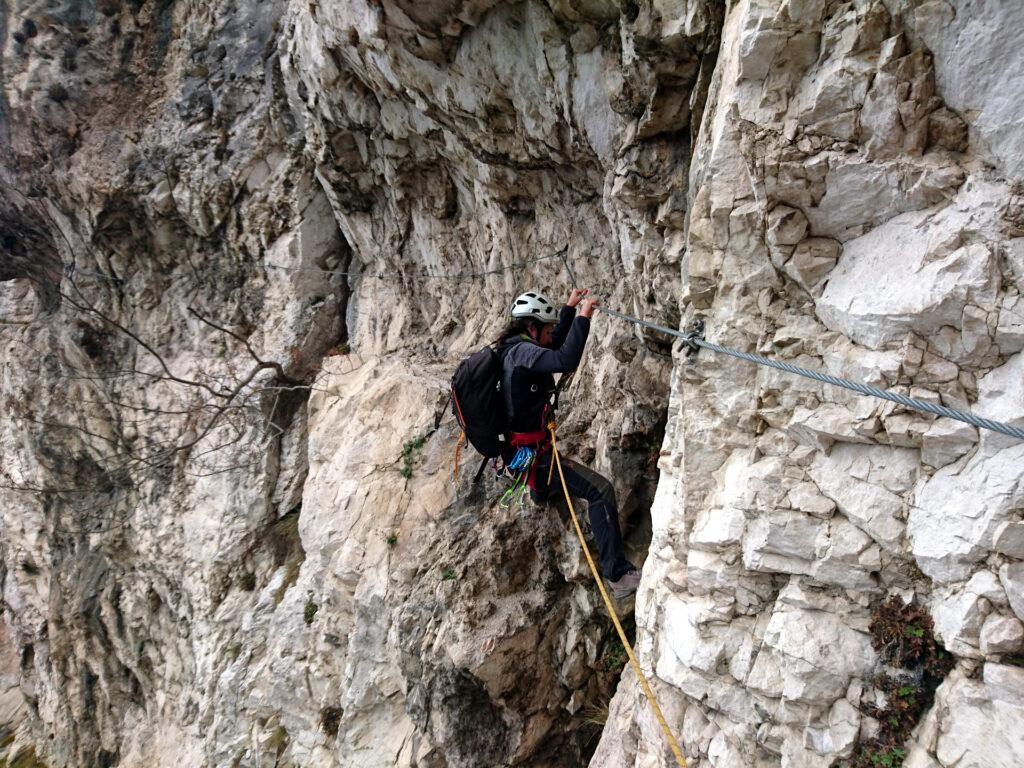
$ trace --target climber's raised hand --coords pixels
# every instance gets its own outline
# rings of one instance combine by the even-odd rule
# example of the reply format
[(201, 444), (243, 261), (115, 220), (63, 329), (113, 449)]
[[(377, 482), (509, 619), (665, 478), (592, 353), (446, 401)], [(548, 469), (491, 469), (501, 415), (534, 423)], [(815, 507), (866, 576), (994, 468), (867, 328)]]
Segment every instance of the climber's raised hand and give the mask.
[(568, 301), (566, 303), (568, 307), (575, 308), (585, 296), (589, 293), (589, 289), (573, 289), (570, 294)]
[(582, 307), (580, 311), (580, 315), (589, 319), (593, 316), (596, 307), (599, 306), (599, 300), (596, 298), (588, 298), (582, 301)]

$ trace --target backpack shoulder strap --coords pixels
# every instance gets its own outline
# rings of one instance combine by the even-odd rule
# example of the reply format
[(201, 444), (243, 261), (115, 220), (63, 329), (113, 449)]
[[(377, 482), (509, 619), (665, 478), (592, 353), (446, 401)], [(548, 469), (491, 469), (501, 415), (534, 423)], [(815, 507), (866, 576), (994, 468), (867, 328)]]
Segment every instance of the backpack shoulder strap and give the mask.
[(496, 351), (500, 358), (504, 361), (505, 356), (515, 348), (522, 344), (527, 343), (527, 340), (520, 337), (515, 337), (506, 340), (497, 347)]
[(448, 406), (453, 403), (454, 391), (450, 386), (448, 397), (443, 407), (435, 416), (434, 425), (434, 430), (438, 429), (445, 414), (448, 410)]
[(525, 343), (525, 339), (517, 336), (507, 338), (499, 344), (497, 345), (496, 350), (500, 353), (504, 353), (521, 343)]
[(482, 460), (478, 469), (473, 478), (472, 485), (479, 481), (485, 469), (488, 462), (488, 457), (484, 456)]
[(518, 339), (514, 339), (510, 340), (506, 340), (495, 347), (494, 346), (494, 351), (503, 367), (505, 359), (511, 350), (522, 341)]

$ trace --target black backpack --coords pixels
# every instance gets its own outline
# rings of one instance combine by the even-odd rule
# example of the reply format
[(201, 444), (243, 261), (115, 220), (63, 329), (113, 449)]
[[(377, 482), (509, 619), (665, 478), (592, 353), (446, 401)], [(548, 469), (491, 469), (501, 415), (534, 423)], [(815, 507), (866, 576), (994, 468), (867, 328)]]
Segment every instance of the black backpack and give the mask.
[(486, 459), (500, 456), (507, 445), (506, 435), (508, 427), (505, 403), (501, 388), (501, 382), (504, 355), (512, 345), (504, 345), (497, 350), (490, 346), (485, 347), (462, 361), (457, 368), (452, 379), (452, 410), (470, 444)]

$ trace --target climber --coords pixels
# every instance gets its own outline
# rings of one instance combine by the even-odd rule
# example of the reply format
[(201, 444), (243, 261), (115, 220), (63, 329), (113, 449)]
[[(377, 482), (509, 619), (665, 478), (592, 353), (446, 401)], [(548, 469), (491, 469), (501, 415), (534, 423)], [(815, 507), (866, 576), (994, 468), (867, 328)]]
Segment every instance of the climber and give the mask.
[[(552, 398), (556, 391), (554, 374), (570, 375), (580, 364), (597, 300), (587, 297), (587, 289), (574, 289), (564, 307), (557, 313), (554, 305), (541, 294), (531, 291), (518, 296), (510, 309), (511, 321), (495, 343), (503, 357), (501, 385), (510, 426), (512, 449), (527, 446), (537, 452), (528, 480), (533, 500), (545, 501), (560, 484), (557, 475), (552, 478), (553, 490), (548, 482), (552, 455), (547, 427), (552, 415)], [(566, 483), (571, 495), (586, 500), (592, 529), (598, 544), (600, 569), (616, 598), (623, 598), (635, 592), (640, 580), (640, 573), (624, 556), (614, 488), (608, 479), (572, 459), (561, 458)], [(580, 314), (576, 317), (576, 307), (582, 303)], [(504, 456), (507, 463), (512, 454)]]

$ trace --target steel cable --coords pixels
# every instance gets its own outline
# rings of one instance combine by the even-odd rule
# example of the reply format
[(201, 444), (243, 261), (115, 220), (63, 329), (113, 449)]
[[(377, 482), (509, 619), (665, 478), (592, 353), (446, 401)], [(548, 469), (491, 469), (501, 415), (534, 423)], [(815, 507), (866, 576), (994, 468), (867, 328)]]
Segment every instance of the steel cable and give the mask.
[[(960, 421), (976, 427), (1000, 433), (1024, 441), (1024, 429), (1012, 425), (982, 417), (972, 413), (924, 401), (869, 385), (797, 366), (781, 361), (725, 347), (706, 340), (701, 334), (679, 331), (620, 312), (598, 306), (599, 311), (622, 320), (682, 339), (694, 349), (698, 347), (746, 361), (846, 389), (860, 394), (886, 400), (916, 410)], [(564, 255), (564, 250), (505, 267), (463, 275), (421, 273), (418, 277), (464, 280), (504, 272), (548, 259), (561, 258), (575, 285), (575, 278)], [(363, 273), (290, 267), (269, 263), (266, 267), (291, 271), (310, 271), (337, 275), (355, 276), (380, 280), (383, 275), (374, 278)], [(112, 280), (124, 280), (99, 273), (78, 269), (68, 264), (69, 273), (87, 274)]]
[(728, 348), (706, 340), (699, 333), (678, 331), (613, 310), (598, 307), (599, 311), (622, 320), (683, 339), (687, 344), (750, 362), (846, 389), (867, 396), (879, 398), (913, 409), (957, 420), (981, 428), (1024, 440), (1024, 429), (1005, 423), (985, 418), (969, 412), (950, 408), (885, 390), (876, 387), (793, 365), (785, 362)]

